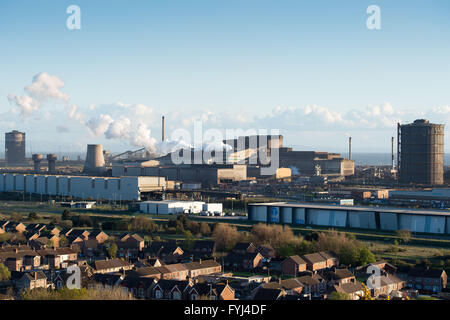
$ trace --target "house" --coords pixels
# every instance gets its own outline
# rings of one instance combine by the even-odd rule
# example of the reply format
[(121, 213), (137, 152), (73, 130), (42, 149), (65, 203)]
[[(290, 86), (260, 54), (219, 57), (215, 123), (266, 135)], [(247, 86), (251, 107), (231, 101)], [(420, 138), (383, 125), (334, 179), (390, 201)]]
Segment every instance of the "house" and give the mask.
[(297, 277), (296, 279), (303, 287), (302, 293), (305, 294), (309, 294), (316, 295), (316, 296), (325, 291), (326, 287), (326, 282), (322, 280), (321, 279), (311, 275), (304, 275), (306, 276)]
[(378, 262), (371, 263), (367, 265), (360, 268), (358, 269), (362, 272), (366, 274), (368, 269), (371, 267), (373, 267), (370, 269), (378, 268), (380, 271), (380, 273), (386, 273), (395, 274), (397, 271), (397, 267), (385, 261), (376, 261)]
[(188, 278), (190, 271), (184, 264), (166, 264), (166, 265), (159, 267), (156, 269), (161, 271), (161, 278), (166, 279), (173, 279), (184, 280)]
[(47, 282), (47, 278), (45, 274), (41, 271), (35, 271), (31, 272), (25, 272), (16, 282), (16, 286), (19, 291), (24, 290), (30, 290), (38, 288), (46, 288), (48, 287)]
[(154, 278), (158, 279), (161, 278), (162, 272), (166, 271), (164, 270), (166, 269), (161, 269), (157, 267), (147, 266), (149, 267), (144, 267), (136, 268), (132, 270), (126, 271), (126, 276), (129, 277), (148, 278)]
[(137, 234), (133, 234), (133, 235), (128, 234), (124, 236), (123, 236), (117, 244), (118, 248), (117, 256), (119, 257), (134, 258), (138, 258), (144, 247), (144, 239)]
[(76, 238), (80, 238), (82, 240), (88, 240), (89, 238), (90, 232), (86, 230), (78, 229), (70, 229), (65, 235), (68, 239), (71, 244)]
[(205, 275), (210, 274), (219, 273), (223, 270), (220, 264), (214, 260), (201, 260), (198, 262), (193, 262), (182, 264), (189, 270), (188, 275), (190, 278), (194, 278), (201, 275)]
[(194, 254), (198, 257), (200, 258), (204, 258), (211, 257), (215, 254), (216, 246), (215, 241), (207, 240), (198, 240), (194, 242), (193, 250)]
[(93, 258), (95, 257), (100, 258), (104, 258), (105, 254), (104, 245), (99, 243), (96, 239), (87, 239), (89, 240), (85, 240), (74, 242), (72, 245), (73, 247), (78, 249), (83, 256), (87, 258)]
[(389, 273), (385, 273), (379, 277), (378, 278), (378, 285), (375, 281), (372, 289), (371, 290), (371, 295), (374, 297), (378, 297), (382, 295), (384, 296), (388, 296), (390, 295), (392, 291), (399, 291), (405, 287), (406, 287), (406, 281), (394, 275), (388, 274)]
[(23, 258), (21, 257), (9, 257), (5, 259), (4, 264), (10, 271), (21, 271), (23, 266)]
[(427, 293), (439, 293), (443, 289), (447, 287), (447, 275), (444, 270), (432, 269), (424, 269), (413, 268), (408, 272), (407, 279), (408, 285), (414, 289)]
[(162, 259), (166, 263), (177, 262), (184, 253), (184, 251), (174, 242), (167, 241), (169, 242), (154, 242), (148, 247), (144, 249), (144, 258), (154, 258), (156, 257)]
[(282, 274), (287, 275), (293, 276), (297, 276), (300, 272), (302, 272), (306, 271), (307, 266), (307, 262), (303, 259), (297, 255), (295, 255), (287, 258), (283, 260), (281, 264)]
[(338, 284), (333, 286), (331, 290), (331, 292), (335, 291), (336, 292), (348, 294), (352, 300), (359, 300), (362, 295), (363, 297), (364, 293), (364, 289), (363, 285), (359, 282), (355, 280), (348, 283)]
[(270, 259), (275, 258), (276, 254), (275, 250), (269, 245), (258, 245), (260, 246), (256, 247), (255, 251), (260, 253), (265, 259)]
[(120, 285), (122, 289), (126, 289), (130, 294), (136, 298), (141, 299), (151, 299), (151, 289), (154, 284), (156, 280), (152, 278), (144, 278), (125, 276), (125, 278), (121, 281)]
[(263, 264), (263, 257), (260, 253), (256, 252), (248, 253), (236, 253), (232, 252), (225, 257), (224, 262), (226, 266), (231, 268), (236, 269), (252, 270), (256, 268), (261, 268)]
[(123, 270), (130, 270), (133, 268), (133, 264), (131, 264), (123, 260), (116, 258), (115, 259), (99, 260), (95, 261), (94, 264), (94, 273), (110, 273), (119, 272)]
[(154, 284), (150, 289), (150, 297), (154, 299), (178, 300), (182, 300), (186, 299), (188, 289), (193, 286), (193, 282), (190, 280), (175, 280), (161, 279), (154, 283)]
[(120, 286), (120, 285), (125, 277), (124, 277), (122, 273), (114, 274), (109, 274), (95, 273), (88, 282), (87, 287), (90, 288), (95, 288), (99, 289), (108, 288), (112, 288)]
[(326, 258), (319, 253), (313, 253), (311, 254), (306, 254), (301, 257), (306, 263), (307, 269), (307, 270), (314, 271), (315, 271), (328, 268), (328, 262), (327, 258)]
[(197, 282), (188, 290), (187, 296), (187, 300), (198, 300), (204, 298), (211, 300), (235, 300), (235, 290), (226, 283), (218, 283), (220, 284), (201, 282), (203, 283)]
[(78, 257), (78, 254), (76, 250), (71, 248), (57, 248), (55, 249), (49, 249), (37, 250), (37, 252), (41, 257), (43, 264), (47, 265), (51, 268), (67, 268), (69, 261), (76, 261)]
[(253, 243), (249, 242), (239, 242), (237, 243), (236, 243), (232, 250), (233, 253), (238, 254), (242, 254), (251, 253), (255, 252), (256, 248)]
[(90, 239), (97, 240), (100, 245), (109, 239), (109, 237), (106, 233), (101, 230), (93, 230), (90, 234), (89, 232), (88, 239)]
[(34, 223), (26, 226), (25, 231), (32, 234), (34, 233), (38, 233), (38, 234), (43, 231), (46, 227), (45, 225), (41, 224)]
[(356, 279), (354, 274), (349, 270), (345, 268), (343, 269), (332, 268), (331, 270), (326, 270), (321, 272), (320, 275), (327, 281), (330, 286), (333, 286), (339, 284), (348, 283), (353, 281)]
[(332, 252), (331, 252), (322, 251), (318, 253), (325, 259), (326, 259), (326, 268), (338, 267), (339, 265), (339, 261), (336, 254)]
[(0, 223), (0, 229), (4, 230), (6, 233), (7, 227), (7, 225), (11, 222), (6, 220), (1, 220)]
[(252, 300), (262, 301), (266, 301), (268, 300), (272, 301), (277, 300), (281, 300), (287, 294), (285, 290), (280, 288), (279, 289), (273, 288), (264, 288), (263, 286), (259, 286), (256, 290), (253, 295)]
[(18, 222), (20, 223), (8, 223), (5, 231), (10, 232), (24, 233), (26, 230), (26, 225), (23, 225), (25, 224)]
[(135, 262), (135, 266), (138, 267), (150, 267), (148, 266), (155, 267), (159, 267), (165, 265), (165, 263), (161, 260), (158, 258), (150, 258), (148, 259), (139, 259)]
[(41, 263), (41, 257), (39, 254), (35, 253), (28, 253), (30, 254), (26, 254), (23, 258), (23, 265), (26, 271), (27, 270), (32, 270), (37, 268), (40, 267)]

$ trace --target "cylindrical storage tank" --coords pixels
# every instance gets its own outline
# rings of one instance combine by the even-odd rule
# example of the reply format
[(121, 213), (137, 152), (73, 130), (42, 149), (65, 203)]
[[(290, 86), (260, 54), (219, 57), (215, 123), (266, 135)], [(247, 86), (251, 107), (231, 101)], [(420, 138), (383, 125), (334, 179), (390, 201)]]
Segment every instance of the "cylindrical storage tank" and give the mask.
[(348, 223), (349, 227), (353, 228), (370, 229), (376, 229), (376, 223), (375, 214), (374, 212), (366, 211), (353, 211), (349, 210), (348, 213)]
[(83, 172), (91, 174), (102, 174), (106, 171), (104, 157), (103, 152), (103, 148), (101, 144), (91, 144), (87, 146), (87, 152), (85, 164)]
[(271, 223), (279, 223), (280, 221), (280, 209), (277, 205), (276, 207), (269, 207), (268, 212), (268, 221)]
[(444, 166), (444, 125), (440, 124), (432, 124), (425, 120), (421, 119), (413, 121), (414, 123), (399, 126), (399, 178), (400, 182), (405, 184), (414, 183), (430, 185), (439, 185), (443, 184)]
[(306, 224), (305, 213), (305, 208), (294, 208), (294, 223), (297, 224), (303, 225)]
[(379, 213), (380, 219), (380, 226), (381, 230), (387, 230), (394, 231), (398, 230), (397, 215), (397, 213), (381, 212)]
[(253, 221), (266, 222), (267, 222), (267, 206), (263, 205), (257, 205), (259, 206), (255, 206), (254, 217)]
[(7, 164), (21, 164), (25, 163), (25, 133), (15, 130), (11, 132), (5, 133), (5, 159)]
[(55, 173), (56, 171), (56, 164), (57, 156), (54, 154), (47, 154), (48, 168), (48, 172), (51, 173)]
[(292, 214), (293, 208), (291, 207), (281, 207), (281, 223), (288, 224), (292, 224)]

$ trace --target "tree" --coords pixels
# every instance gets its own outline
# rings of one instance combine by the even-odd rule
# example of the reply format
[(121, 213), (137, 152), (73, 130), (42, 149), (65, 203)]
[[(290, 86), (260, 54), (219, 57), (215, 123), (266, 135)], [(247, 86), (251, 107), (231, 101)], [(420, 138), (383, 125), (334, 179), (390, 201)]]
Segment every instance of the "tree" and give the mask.
[(218, 223), (215, 228), (213, 233), (212, 238), (216, 243), (217, 249), (221, 251), (229, 250), (236, 244), (239, 239), (239, 233), (236, 228), (236, 227), (228, 224), (222, 223)]
[(114, 258), (116, 257), (117, 252), (118, 248), (116, 244), (117, 243), (111, 243), (111, 244), (108, 248), (107, 250), (109, 257), (113, 259)]
[(362, 247), (359, 251), (358, 258), (358, 265), (366, 265), (370, 263), (372, 263), (376, 261), (374, 254), (366, 247)]
[(410, 230), (398, 230), (396, 233), (401, 239), (404, 244), (408, 244), (411, 239), (412, 235)]
[(72, 215), (68, 209), (64, 209), (63, 213), (62, 214), (62, 220), (70, 220), (72, 216)]
[(61, 227), (69, 229), (73, 227), (73, 222), (70, 220), (64, 220), (60, 222)]
[(332, 292), (330, 296), (327, 298), (330, 300), (352, 300), (349, 294), (341, 292)]
[(13, 222), (18, 222), (22, 221), (23, 217), (22, 215), (16, 212), (13, 212), (10, 216), (10, 220), (15, 221)]
[(9, 270), (4, 264), (0, 263), (0, 281), (2, 281), (9, 280), (11, 276), (11, 272)]
[(204, 236), (209, 236), (211, 234), (211, 230), (210, 226), (206, 223), (205, 222), (201, 222), (200, 225), (200, 233)]
[(69, 243), (67, 238), (63, 235), (61, 235), (59, 239), (59, 246), (62, 247), (66, 247), (68, 244)]
[(184, 245), (185, 243), (185, 248), (188, 250), (192, 250), (194, 246), (195, 240), (192, 234), (188, 229), (186, 232), (185, 230), (185, 240)]
[(30, 212), (28, 216), (28, 219), (32, 221), (39, 219), (39, 217), (37, 213), (35, 212)]

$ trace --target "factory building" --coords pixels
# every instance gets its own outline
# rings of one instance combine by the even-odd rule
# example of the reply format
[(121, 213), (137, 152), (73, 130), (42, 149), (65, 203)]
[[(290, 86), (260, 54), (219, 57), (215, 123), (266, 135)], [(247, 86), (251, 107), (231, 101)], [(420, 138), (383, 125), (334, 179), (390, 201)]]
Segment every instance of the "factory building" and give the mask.
[(8, 165), (21, 164), (25, 163), (26, 159), (25, 158), (25, 133), (15, 130), (11, 132), (5, 133), (5, 160)]
[(223, 211), (222, 204), (218, 203), (207, 203), (199, 201), (145, 201), (140, 203), (140, 211), (144, 213), (163, 215), (179, 214), (186, 213), (197, 214), (203, 211), (212, 212), (217, 212), (221, 213)]
[(112, 176), (116, 177), (127, 176), (157, 176), (164, 177), (168, 180), (179, 181), (185, 183), (201, 183), (202, 188), (216, 185), (225, 182), (231, 182), (245, 180), (247, 179), (247, 165), (241, 165), (181, 165), (161, 166), (155, 165), (156, 161), (147, 161), (149, 162), (117, 163), (112, 165)]
[(412, 183), (430, 185), (439, 185), (443, 184), (444, 167), (444, 125), (440, 124), (432, 124), (427, 120), (420, 119), (411, 124), (402, 125), (398, 124), (398, 157), (399, 179), (400, 183), (408, 184)]
[(83, 199), (104, 199), (109, 200), (140, 201), (142, 193), (161, 189), (166, 187), (166, 180), (162, 177), (122, 177), (118, 178), (83, 176), (70, 176), (19, 174), (0, 174), (0, 192), (22, 192), (39, 195), (62, 196), (66, 197), (70, 196)]
[(340, 154), (334, 153), (311, 151), (293, 151), (292, 148), (286, 148), (284, 147), (279, 149), (280, 167), (286, 167), (295, 168), (299, 174), (307, 176), (313, 176), (315, 175), (329, 177), (339, 177), (354, 175), (354, 161), (352, 160), (342, 158)]
[(415, 232), (441, 234), (450, 234), (450, 212), (446, 211), (432, 210), (399, 209), (394, 208), (349, 206), (341, 205), (304, 204), (286, 203), (263, 203), (261, 204), (249, 204), (248, 220), (255, 222), (288, 224), (363, 229), (379, 230), (384, 231), (409, 230)]

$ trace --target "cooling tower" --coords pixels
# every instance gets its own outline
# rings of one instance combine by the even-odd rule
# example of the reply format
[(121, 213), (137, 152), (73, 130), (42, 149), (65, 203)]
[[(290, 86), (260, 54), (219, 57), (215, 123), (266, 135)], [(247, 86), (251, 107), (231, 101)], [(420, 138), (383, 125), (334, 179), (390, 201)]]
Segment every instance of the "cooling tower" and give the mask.
[(105, 166), (105, 162), (103, 152), (103, 148), (101, 144), (96, 144), (92, 145), (87, 145), (87, 150), (86, 159), (84, 167), (83, 172), (91, 174), (103, 174), (106, 170)]
[(57, 156), (54, 154), (47, 154), (48, 168), (48, 172), (51, 173), (55, 173), (56, 169), (56, 164)]
[(32, 159), (34, 163), (34, 171), (36, 172), (40, 172), (40, 164), (43, 158), (43, 155), (41, 154), (33, 154), (32, 157)]

